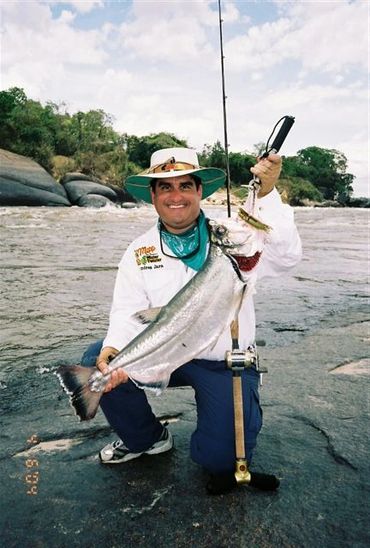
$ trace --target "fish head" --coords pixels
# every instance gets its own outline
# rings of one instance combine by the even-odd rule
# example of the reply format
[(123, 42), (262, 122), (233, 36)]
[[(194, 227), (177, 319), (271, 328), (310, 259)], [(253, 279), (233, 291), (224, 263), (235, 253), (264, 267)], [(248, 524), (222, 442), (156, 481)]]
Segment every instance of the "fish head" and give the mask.
[(219, 220), (208, 220), (211, 244), (218, 246), (225, 252), (231, 254), (241, 254), (246, 256), (250, 256), (263, 249), (266, 233), (262, 231), (258, 230), (242, 221), (240, 218), (235, 219), (230, 218)]

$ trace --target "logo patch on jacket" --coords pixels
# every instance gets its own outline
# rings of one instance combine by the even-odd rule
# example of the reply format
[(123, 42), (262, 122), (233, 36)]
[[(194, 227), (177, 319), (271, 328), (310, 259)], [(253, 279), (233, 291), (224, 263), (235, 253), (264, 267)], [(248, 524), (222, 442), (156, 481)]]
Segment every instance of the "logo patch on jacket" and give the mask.
[(142, 271), (144, 269), (163, 268), (163, 266), (161, 263), (162, 259), (158, 254), (155, 246), (143, 246), (134, 250), (136, 262), (139, 267)]

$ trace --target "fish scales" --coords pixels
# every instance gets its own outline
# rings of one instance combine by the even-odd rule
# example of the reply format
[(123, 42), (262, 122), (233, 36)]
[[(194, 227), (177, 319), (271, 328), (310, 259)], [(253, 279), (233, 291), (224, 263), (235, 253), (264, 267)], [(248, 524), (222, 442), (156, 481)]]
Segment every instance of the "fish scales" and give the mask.
[[(165, 386), (168, 381), (169, 376), (177, 367), (189, 361), (216, 342), (219, 336), (234, 318), (241, 302), (244, 284), (230, 263), (230, 259), (215, 246), (212, 246), (205, 266), (162, 310), (158, 318), (142, 332), (110, 362), (110, 370), (123, 368), (135, 383)], [(106, 379), (102, 376), (100, 384), (105, 385)]]
[(253, 290), (253, 283), (243, 280), (237, 267), (229, 254), (241, 248), (251, 256), (263, 247), (264, 236), (254, 228), (236, 223), (232, 230), (213, 221), (209, 221), (211, 241), (207, 258), (203, 267), (160, 311), (153, 320), (153, 309), (150, 315), (146, 312), (137, 313), (137, 318), (151, 317), (151, 323), (128, 344), (109, 364), (110, 371), (104, 375), (99, 371), (77, 365), (73, 366), (62, 366), (58, 368), (57, 375), (81, 421), (92, 419), (96, 414), (101, 396), (113, 370), (123, 368), (132, 380), (141, 388), (150, 388), (159, 392), (167, 385), (171, 374), (175, 369), (200, 355), (205, 350), (212, 347), (238, 314), (243, 298)]

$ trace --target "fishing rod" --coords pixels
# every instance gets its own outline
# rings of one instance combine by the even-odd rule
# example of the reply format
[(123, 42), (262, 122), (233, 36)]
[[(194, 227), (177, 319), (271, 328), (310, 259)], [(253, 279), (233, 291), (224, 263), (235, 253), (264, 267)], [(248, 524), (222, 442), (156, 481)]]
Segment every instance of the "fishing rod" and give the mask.
[(231, 217), (231, 201), (230, 197), (231, 185), (230, 173), (229, 154), (228, 150), (229, 146), (227, 132), (227, 122), (226, 105), (226, 101), (227, 97), (225, 91), (225, 82), (224, 61), (223, 44), (223, 40), (222, 25), (223, 21), (221, 13), (221, 0), (218, 0), (219, 22), (220, 55), (221, 59), (222, 90), (223, 116), (224, 138), (224, 144), (226, 167), (226, 183), (227, 203), (227, 207), (228, 217)]
[[(242, 373), (245, 369), (253, 367), (261, 373), (263, 369), (259, 367), (257, 353), (249, 350), (245, 351), (239, 350), (239, 330), (238, 319), (231, 323), (232, 350), (226, 353), (226, 366), (232, 371), (233, 385), (234, 419), (236, 464), (234, 472), (216, 475), (212, 475), (206, 487), (209, 494), (221, 494), (229, 491), (239, 484), (246, 484), (267, 491), (274, 491), (279, 487), (280, 481), (275, 475), (251, 472), (248, 468), (244, 430), (244, 415)], [(224, 63), (222, 27), (221, 0), (218, 0), (221, 65), (224, 136), (224, 142), (226, 165), (227, 215), (231, 218), (230, 181), (230, 170), (228, 148), (226, 105)], [(267, 158), (270, 153), (277, 153), (280, 149), (294, 122), (294, 117), (285, 115), (275, 125), (267, 141), (265, 150), (260, 158)], [(253, 194), (253, 200), (257, 195), (261, 184), (259, 178), (254, 176), (249, 186)], [(270, 142), (280, 122), (284, 122), (270, 147)]]
[[(220, 59), (221, 63), (222, 100), (223, 110), (223, 125), (225, 158), (226, 170), (226, 181), (227, 205), (227, 211), (228, 217), (231, 217), (231, 181), (230, 172), (229, 149), (227, 127), (226, 96), (224, 59), (222, 22), (223, 24), (221, 5), (221, 0), (218, 0), (219, 26)], [(276, 123), (267, 141), (265, 150), (260, 158), (267, 158), (270, 153), (278, 153), (286, 138), (295, 120), (294, 116), (285, 115)], [(249, 186), (257, 194), (261, 184), (258, 177), (254, 176)], [(281, 121), (283, 122), (271, 146), (269, 146), (270, 141)]]

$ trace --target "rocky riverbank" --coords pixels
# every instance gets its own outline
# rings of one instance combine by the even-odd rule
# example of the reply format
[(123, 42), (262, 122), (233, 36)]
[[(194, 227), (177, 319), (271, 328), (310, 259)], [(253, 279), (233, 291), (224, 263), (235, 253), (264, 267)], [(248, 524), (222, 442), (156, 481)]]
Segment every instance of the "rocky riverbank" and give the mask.
[[(101, 208), (109, 204), (115, 204), (125, 207), (132, 207), (136, 202), (135, 198), (123, 189), (115, 185), (105, 184), (99, 179), (77, 172), (68, 173), (58, 182), (41, 166), (29, 158), (0, 149), (0, 206), (72, 206)], [(222, 206), (227, 205), (227, 196), (225, 190), (218, 190), (204, 202), (211, 205)], [(312, 202), (305, 200), (294, 204), (309, 207), (345, 207), (344, 205), (336, 201)], [(370, 208), (370, 198), (352, 198), (345, 206)], [(230, 200), (232, 206), (240, 206), (243, 201), (240, 190), (231, 189)]]
[(129, 206), (137, 202), (132, 196), (117, 186), (104, 184), (99, 180), (81, 173), (70, 173), (65, 175), (59, 183), (43, 168), (37, 163), (29, 158), (0, 149), (0, 206), (70, 206), (74, 205), (82, 207), (102, 207), (108, 204), (118, 204), (124, 206)]

